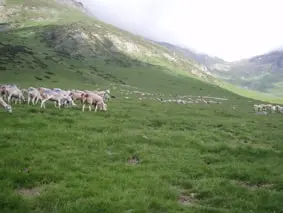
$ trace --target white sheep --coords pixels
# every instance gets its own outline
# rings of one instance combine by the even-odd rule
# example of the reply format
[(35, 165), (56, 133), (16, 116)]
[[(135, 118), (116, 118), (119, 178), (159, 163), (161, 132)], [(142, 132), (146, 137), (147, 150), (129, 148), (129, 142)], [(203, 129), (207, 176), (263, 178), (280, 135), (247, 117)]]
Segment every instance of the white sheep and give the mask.
[(105, 104), (102, 97), (94, 93), (85, 93), (83, 94), (82, 95), (82, 101), (83, 105), (82, 107), (82, 111), (84, 111), (86, 104), (88, 104), (89, 110), (90, 112), (91, 110), (91, 106), (95, 106), (95, 111), (96, 113), (97, 109), (105, 111), (107, 111), (107, 104)]
[(276, 106), (271, 105), (273, 106), (270, 107), (271, 112), (274, 113), (276, 112)]
[(3, 84), (5, 85), (1, 85), (0, 91), (1, 95), (5, 101), (8, 101), (8, 89), (11, 88), (17, 88), (17, 86), (13, 84)]
[(6, 111), (10, 113), (12, 113), (12, 109), (11, 105), (7, 104), (1, 96), (0, 97), (0, 105), (5, 108)]
[(76, 105), (73, 100), (71, 94), (73, 93), (69, 90), (66, 91), (59, 88), (54, 88), (52, 91), (52, 92), (60, 94), (65, 98), (61, 99), (62, 102), (61, 103), (62, 106), (70, 106), (68, 107), (76, 106)]
[(262, 111), (262, 109), (263, 109), (261, 105), (254, 104), (254, 110), (257, 112)]
[(41, 108), (46, 108), (45, 103), (45, 102), (49, 100), (54, 102), (55, 107), (57, 108), (57, 105), (55, 104), (58, 104), (58, 108), (60, 109), (62, 104), (63, 104), (65, 100), (70, 101), (71, 101), (71, 97), (69, 96), (67, 96), (61, 93), (52, 91), (51, 90), (47, 90), (42, 93), (42, 94), (44, 98), (41, 103)]
[(15, 102), (16, 104), (18, 100), (18, 103), (21, 103), (21, 101), (25, 101), (25, 98), (22, 92), (19, 88), (15, 87), (5, 87), (5, 91), (8, 97), (7, 99), (9, 104), (11, 103), (11, 98), (13, 97), (15, 98)]
[(102, 97), (104, 101), (106, 101), (110, 100), (110, 90), (108, 89), (104, 91), (92, 91), (92, 92), (97, 94)]
[(28, 91), (28, 106), (31, 100), (33, 105), (37, 104), (40, 99), (41, 102), (43, 98), (42, 97), (40, 93), (37, 89), (33, 87), (29, 87), (27, 91)]
[(72, 90), (74, 91), (71, 91), (70, 95), (73, 101), (74, 101), (78, 100), (82, 102), (82, 94), (85, 92), (77, 90)]

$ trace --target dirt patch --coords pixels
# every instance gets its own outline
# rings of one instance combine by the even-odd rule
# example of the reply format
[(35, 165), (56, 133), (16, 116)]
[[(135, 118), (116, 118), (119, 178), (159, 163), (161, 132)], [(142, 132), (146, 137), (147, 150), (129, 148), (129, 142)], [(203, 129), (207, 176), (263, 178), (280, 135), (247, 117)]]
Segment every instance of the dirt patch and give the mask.
[(25, 197), (32, 197), (39, 196), (42, 189), (38, 187), (33, 187), (35, 188), (24, 188), (16, 190), (17, 193)]
[(198, 200), (196, 198), (196, 193), (190, 193), (189, 195), (183, 194), (180, 195), (178, 199), (178, 202), (182, 204), (183, 205), (192, 205), (196, 204)]
[(270, 183), (262, 184), (254, 184), (242, 181), (235, 181), (233, 182), (245, 188), (247, 188), (252, 190), (263, 189), (272, 190), (274, 188), (274, 184), (268, 184)]
[(134, 156), (128, 159), (128, 163), (134, 165), (138, 164), (140, 161), (138, 156)]

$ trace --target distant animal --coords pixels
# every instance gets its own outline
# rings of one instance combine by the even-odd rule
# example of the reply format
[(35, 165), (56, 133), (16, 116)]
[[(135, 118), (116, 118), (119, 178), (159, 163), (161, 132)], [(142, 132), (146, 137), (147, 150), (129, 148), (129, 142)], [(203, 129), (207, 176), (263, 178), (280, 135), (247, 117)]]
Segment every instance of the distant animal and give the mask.
[(7, 104), (1, 96), (0, 98), (0, 104), (7, 112), (12, 113), (12, 109), (11, 105)]
[(95, 108), (94, 112), (95, 111), (96, 113), (97, 109), (105, 111), (107, 111), (107, 104), (105, 104), (102, 97), (92, 92), (88, 93), (86, 93), (82, 94), (82, 101), (83, 105), (82, 107), (82, 111), (84, 111), (86, 105), (88, 105), (89, 109), (90, 112), (93, 105)]

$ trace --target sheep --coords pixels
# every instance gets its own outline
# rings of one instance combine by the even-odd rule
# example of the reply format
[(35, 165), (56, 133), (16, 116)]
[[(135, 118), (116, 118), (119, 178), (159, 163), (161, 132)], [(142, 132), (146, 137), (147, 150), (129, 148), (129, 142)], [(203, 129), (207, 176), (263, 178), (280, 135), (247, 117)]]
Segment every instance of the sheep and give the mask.
[(11, 102), (11, 98), (14, 97), (16, 98), (15, 102), (16, 104), (18, 99), (18, 103), (22, 103), (20, 102), (23, 101), (25, 102), (26, 100), (22, 92), (19, 88), (15, 87), (5, 87), (6, 94), (8, 95), (8, 101), (9, 105)]
[(5, 108), (6, 111), (10, 113), (12, 113), (12, 109), (11, 105), (7, 104), (1, 96), (0, 97), (0, 105)]
[(47, 90), (42, 93), (44, 97), (44, 98), (41, 103), (41, 108), (46, 108), (45, 103), (45, 102), (49, 100), (54, 101), (54, 104), (56, 108), (57, 108), (56, 102), (58, 105), (59, 110), (64, 100), (66, 99), (70, 101), (71, 97), (69, 96), (65, 96), (61, 93), (57, 93), (53, 91), (49, 90)]
[(47, 93), (52, 91), (51, 90), (51, 89), (46, 88), (42, 87), (41, 87), (37, 88), (37, 89), (42, 97), (42, 98), (46, 98)]
[(33, 87), (29, 87), (27, 91), (28, 91), (28, 106), (31, 100), (33, 105), (37, 104), (40, 99), (41, 102), (43, 98), (42, 97), (40, 93), (37, 89)]
[(1, 85), (0, 92), (3, 97), (4, 100), (7, 101), (8, 101), (8, 95), (9, 97), (8, 93), (8, 89), (11, 88), (17, 88), (17, 86), (13, 84), (3, 84), (5, 85)]
[(257, 112), (264, 110), (263, 109), (261, 105), (254, 104), (254, 110)]
[(276, 111), (276, 106), (271, 105), (271, 108), (270, 109), (272, 113), (275, 113)]
[(55, 91), (54, 89), (51, 91), (58, 93), (59, 93), (64, 97), (66, 98), (62, 99), (62, 105), (65, 106), (76, 106), (76, 105), (73, 100), (71, 94), (72, 92), (68, 90), (69, 91), (62, 90), (58, 88), (55, 88)]
[(103, 98), (104, 101), (108, 101), (110, 99), (110, 95), (108, 94), (110, 94), (110, 90), (108, 89), (104, 91), (93, 91), (93, 93), (95, 93)]
[(79, 100), (79, 102), (80, 100), (82, 104), (82, 95), (84, 92), (83, 91), (75, 90), (76, 91), (71, 91), (70, 95), (73, 101)]
[(94, 93), (83, 93), (82, 96), (82, 101), (83, 105), (82, 107), (82, 111), (84, 111), (86, 104), (88, 104), (89, 110), (90, 112), (91, 110), (91, 106), (95, 106), (95, 112), (97, 112), (97, 109), (105, 111), (107, 111), (107, 104), (105, 104), (102, 97)]
[(280, 112), (281, 106), (278, 105), (274, 106), (276, 107), (276, 112)]
[(43, 102), (42, 100), (41, 108), (44, 107), (45, 109), (45, 102), (48, 100), (54, 101), (54, 104), (56, 108), (57, 108), (56, 102), (58, 105), (59, 110), (60, 108), (60, 107), (65, 105), (68, 104), (73, 104), (71, 105), (76, 106), (68, 92), (64, 91), (59, 92), (55, 92), (51, 90), (46, 90), (48, 91), (43, 92), (44, 98)]

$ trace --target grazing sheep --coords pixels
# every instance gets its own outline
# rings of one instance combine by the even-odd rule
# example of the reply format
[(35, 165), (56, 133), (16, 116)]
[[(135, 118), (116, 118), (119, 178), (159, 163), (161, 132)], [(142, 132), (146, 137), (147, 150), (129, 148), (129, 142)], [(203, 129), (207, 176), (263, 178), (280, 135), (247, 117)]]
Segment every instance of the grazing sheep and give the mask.
[(46, 88), (42, 87), (41, 87), (37, 88), (37, 89), (42, 97), (42, 98), (46, 98), (47, 93), (52, 91), (51, 90), (51, 89)]
[(93, 91), (93, 93), (95, 93), (103, 98), (104, 101), (106, 101), (110, 100), (110, 90), (106, 89), (108, 90), (102, 91)]
[(28, 106), (31, 100), (33, 105), (37, 104), (39, 100), (42, 101), (42, 97), (40, 93), (37, 89), (33, 87), (29, 87), (27, 91), (28, 91)]
[(276, 106), (271, 105), (270, 110), (272, 113), (276, 113)]
[(75, 90), (76, 91), (72, 91), (70, 94), (71, 97), (73, 101), (74, 101), (78, 100), (82, 102), (82, 95), (84, 92), (83, 91)]
[(76, 105), (73, 100), (71, 94), (72, 92), (68, 90), (68, 91), (63, 90), (56, 88), (56, 90), (51, 90), (57, 93), (59, 93), (64, 97), (66, 98), (62, 99), (62, 106), (70, 106), (68, 107), (76, 106)]
[(63, 95), (63, 94), (55, 92), (50, 90), (47, 90), (43, 92), (42, 95), (44, 98), (41, 103), (41, 108), (46, 108), (45, 103), (45, 102), (49, 100), (54, 102), (54, 105), (57, 109), (57, 105), (55, 104), (58, 104), (58, 108), (60, 109), (62, 104), (62, 102), (63, 104), (66, 98), (69, 102), (71, 98), (72, 97), (66, 96)]
[(8, 89), (11, 88), (17, 88), (17, 86), (13, 84), (3, 84), (5, 85), (1, 85), (0, 91), (1, 95), (5, 101), (8, 101), (8, 95), (9, 97), (8, 93)]
[(7, 104), (1, 96), (0, 98), (0, 105), (5, 108), (6, 111), (10, 113), (12, 113), (12, 109), (11, 105)]
[(280, 110), (281, 106), (277, 105), (275, 106), (276, 108), (276, 112), (280, 112)]
[(25, 102), (26, 100), (22, 92), (19, 88), (15, 87), (5, 87), (5, 90), (8, 97), (8, 100), (7, 98), (9, 105), (11, 102), (11, 98), (13, 97), (15, 98), (15, 102), (16, 104), (18, 100), (18, 103), (21, 103), (21, 101)]
[(82, 101), (83, 105), (82, 107), (82, 111), (84, 111), (86, 104), (88, 104), (89, 110), (90, 112), (91, 110), (91, 106), (95, 106), (95, 111), (96, 113), (97, 109), (105, 111), (107, 111), (107, 104), (105, 104), (102, 97), (94, 93), (85, 93), (83, 94), (82, 95)]
[(257, 112), (264, 110), (263, 109), (261, 105), (254, 104), (254, 110)]

